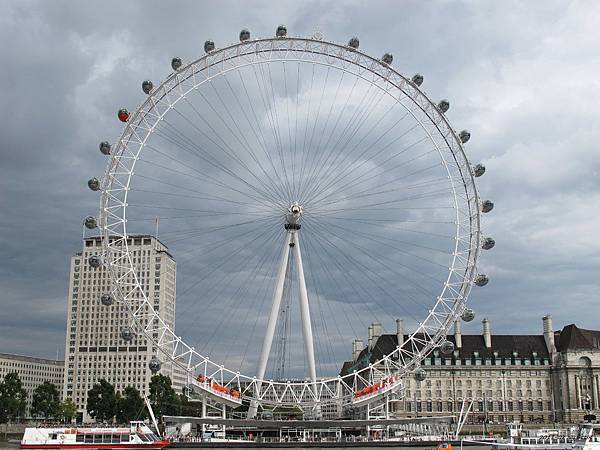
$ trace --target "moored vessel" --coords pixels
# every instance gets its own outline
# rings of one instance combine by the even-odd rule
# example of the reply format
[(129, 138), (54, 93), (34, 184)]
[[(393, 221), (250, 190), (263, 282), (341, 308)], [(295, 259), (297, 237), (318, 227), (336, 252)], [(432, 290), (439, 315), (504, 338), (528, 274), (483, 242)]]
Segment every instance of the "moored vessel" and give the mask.
[(44, 427), (26, 428), (20, 447), (24, 449), (69, 449), (73, 450), (86, 449), (161, 449), (167, 446), (169, 441), (160, 439), (147, 425), (140, 421), (130, 422), (130, 427)]

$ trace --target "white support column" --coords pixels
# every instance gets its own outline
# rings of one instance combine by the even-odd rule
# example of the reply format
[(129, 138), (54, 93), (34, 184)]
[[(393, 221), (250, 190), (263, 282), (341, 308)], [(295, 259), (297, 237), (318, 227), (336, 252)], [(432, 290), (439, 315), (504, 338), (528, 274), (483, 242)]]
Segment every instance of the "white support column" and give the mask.
[(577, 409), (581, 409), (582, 408), (581, 389), (579, 376), (575, 375), (576, 393), (576, 401)]
[(294, 233), (292, 237), (293, 249), (298, 276), (299, 294), (301, 316), (305, 350), (309, 371), (310, 378), (313, 383), (313, 391), (317, 396), (316, 375), (316, 371), (313, 336), (307, 290), (305, 280), (301, 255), (299, 237), (298, 233)]
[[(222, 419), (226, 419), (226, 405), (224, 404), (222, 404)], [(223, 437), (225, 440), (226, 436), (226, 427), (225, 422), (222, 427)]]
[[(207, 413), (206, 400), (206, 396), (202, 396), (202, 417), (204, 420), (207, 416), (206, 411)], [(202, 426), (202, 434), (203, 432), (203, 435), (206, 430), (206, 425), (203, 421)]]
[(600, 394), (598, 387), (598, 377), (597, 375), (593, 375), (591, 379), (593, 396), (593, 409), (596, 410), (600, 409), (599, 393)]
[[(282, 298), (286, 273), (288, 264), (291, 239), (293, 233), (287, 232), (281, 257), (279, 269), (275, 288), (272, 300), (272, 305), (267, 325), (267, 328), (260, 357), (257, 376), (258, 380), (264, 379), (267, 364), (274, 336)], [(247, 418), (255, 418), (258, 408), (258, 402), (252, 401), (248, 411)], [(261, 382), (257, 380), (256, 387), (256, 395), (260, 394)]]

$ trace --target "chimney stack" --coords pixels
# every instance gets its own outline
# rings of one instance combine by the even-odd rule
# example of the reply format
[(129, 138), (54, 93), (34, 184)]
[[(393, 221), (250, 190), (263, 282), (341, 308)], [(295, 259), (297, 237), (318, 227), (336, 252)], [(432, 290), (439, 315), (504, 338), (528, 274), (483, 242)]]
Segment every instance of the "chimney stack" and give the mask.
[(544, 338), (546, 345), (547, 349), (551, 356), (556, 352), (554, 337), (553, 325), (552, 316), (548, 314), (543, 317), (543, 330)]
[(455, 342), (455, 347), (458, 349), (462, 348), (462, 347), (461, 324), (460, 319), (455, 322), (454, 334)]
[(364, 347), (364, 343), (362, 339), (355, 339), (353, 343), (352, 354), (353, 361), (357, 361), (358, 357), (360, 354)]
[(399, 347), (403, 345), (404, 341), (404, 335), (403, 320), (401, 319), (396, 319), (397, 333), (397, 344)]
[(375, 346), (379, 337), (381, 336), (382, 332), (382, 327), (380, 323), (378, 322), (373, 322), (369, 328), (370, 332), (369, 350), (372, 350)]
[(484, 318), (482, 322), (483, 328), (483, 336), (486, 348), (490, 350), (492, 346), (491, 341), (490, 324), (488, 319)]

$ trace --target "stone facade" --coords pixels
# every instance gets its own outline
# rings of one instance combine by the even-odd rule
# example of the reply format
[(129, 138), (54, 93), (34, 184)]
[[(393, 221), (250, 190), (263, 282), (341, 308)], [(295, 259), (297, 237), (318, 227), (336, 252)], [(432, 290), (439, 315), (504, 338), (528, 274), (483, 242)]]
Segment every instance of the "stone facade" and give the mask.
[[(537, 335), (491, 335), (489, 321), (484, 320), (482, 335), (462, 335), (458, 322), (453, 333), (446, 338), (456, 346), (454, 352), (448, 356), (434, 350), (422, 363), (428, 377), (422, 383), (407, 378), (403, 395), (390, 396), (388, 409), (393, 416), (404, 417), (456, 415), (460, 413), (463, 402), (473, 402), (473, 411), (468, 418), (469, 423), (522, 421), (543, 423), (580, 421), (586, 413), (600, 414), (600, 331), (582, 330), (571, 324), (558, 331), (553, 331), (551, 317), (543, 317), (544, 333)], [(342, 374), (364, 367), (390, 352), (408, 336), (401, 333), (391, 335), (379, 333), (380, 326), (374, 324), (370, 327), (368, 345), (363, 348), (362, 341), (353, 342), (353, 360), (344, 363)]]

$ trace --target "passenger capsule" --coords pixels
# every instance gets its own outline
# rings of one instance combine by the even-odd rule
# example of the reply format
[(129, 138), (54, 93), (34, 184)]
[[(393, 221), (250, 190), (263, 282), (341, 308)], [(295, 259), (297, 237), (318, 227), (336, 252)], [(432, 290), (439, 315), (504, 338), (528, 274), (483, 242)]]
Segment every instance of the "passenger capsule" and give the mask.
[(487, 237), (483, 239), (482, 244), (482, 249), (487, 250), (492, 249), (495, 245), (495, 241), (494, 239), (490, 237)]
[(468, 142), (471, 136), (470, 132), (466, 130), (462, 130), (459, 134), (460, 141), (464, 144), (464, 143)]
[(348, 45), (348, 46), (354, 49), (358, 49), (359, 47), (359, 40), (357, 37), (353, 37), (349, 40)]
[(150, 94), (153, 88), (153, 84), (152, 81), (148, 80), (146, 80), (142, 82), (142, 89), (145, 94)]
[(476, 276), (474, 283), (478, 286), (482, 287), (488, 284), (489, 280), (489, 278), (484, 274), (480, 274)]
[(99, 144), (99, 148), (102, 154), (109, 156), (111, 152), (111, 146), (109, 142), (105, 141), (104, 141)]
[(285, 37), (287, 34), (287, 27), (284, 25), (279, 25), (276, 30), (276, 36), (279, 37)]
[(89, 265), (93, 268), (97, 268), (101, 266), (102, 262), (101, 257), (97, 255), (93, 255), (89, 257), (88, 261)]
[(154, 374), (158, 372), (160, 370), (161, 366), (161, 364), (159, 360), (155, 357), (153, 357), (149, 362), (148, 366), (149, 366), (150, 371)]
[(420, 368), (414, 372), (413, 376), (416, 381), (421, 382), (425, 380), (426, 378), (426, 373), (424, 369)]
[(466, 308), (461, 315), (461, 319), (466, 322), (470, 322), (475, 318), (475, 314), (473, 310), (469, 308)]
[(250, 31), (246, 29), (242, 29), (239, 34), (239, 40), (242, 42), (246, 41), (250, 39)]
[(424, 78), (421, 74), (417, 73), (412, 78), (412, 82), (417, 86), (421, 86), (424, 80)]
[(485, 173), (486, 169), (484, 165), (482, 164), (477, 164), (473, 169), (473, 175), (476, 177), (480, 177)]
[(129, 342), (133, 340), (134, 336), (133, 330), (131, 328), (127, 327), (123, 328), (120, 335), (124, 341)]
[(85, 227), (89, 229), (94, 229), (97, 227), (97, 223), (96, 218), (92, 216), (89, 216), (85, 218), (84, 223)]
[(453, 342), (446, 340), (440, 345), (440, 350), (443, 354), (447, 355), (452, 353), (454, 351), (455, 347)]
[(118, 111), (118, 119), (122, 122), (127, 122), (129, 119), (129, 113), (127, 109), (123, 108)]
[(179, 69), (182, 65), (182, 61), (180, 58), (176, 57), (174, 57), (173, 59), (172, 57), (171, 66), (174, 71), (180, 70)]
[(494, 204), (492, 201), (488, 200), (484, 200), (482, 203), (481, 207), (481, 211), (484, 213), (488, 213), (493, 210), (494, 206)]
[(393, 60), (393, 55), (389, 53), (385, 53), (382, 57), (381, 59), (384, 63), (388, 65), (392, 64)]
[(211, 52), (215, 49), (215, 45), (213, 41), (211, 40), (206, 40), (204, 44), (204, 50), (206, 53), (210, 53)]
[(97, 177), (89, 179), (87, 183), (89, 188), (93, 191), (98, 191), (100, 188), (100, 182)]
[(102, 294), (100, 300), (103, 306), (110, 306), (114, 303), (114, 299), (112, 295), (110, 294)]
[(438, 104), (438, 108), (442, 113), (446, 113), (449, 109), (450, 105), (449, 101), (445, 99), (442, 99)]

